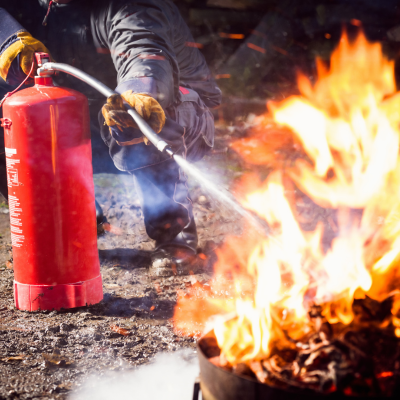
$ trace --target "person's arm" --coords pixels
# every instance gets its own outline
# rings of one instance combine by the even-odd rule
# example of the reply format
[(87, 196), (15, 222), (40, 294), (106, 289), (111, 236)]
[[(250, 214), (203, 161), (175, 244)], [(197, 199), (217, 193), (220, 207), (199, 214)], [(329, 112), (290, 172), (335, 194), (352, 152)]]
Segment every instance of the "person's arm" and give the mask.
[[(0, 7), (0, 77), (6, 82), (11, 85), (16, 85), (22, 82), (26, 76), (30, 73), (33, 63), (35, 63), (34, 56), (34, 52), (43, 52), (50, 53), (47, 49), (41, 42), (34, 38), (4, 9)], [(32, 78), (36, 71), (34, 67), (32, 74)]]
[[(137, 2), (137, 3), (118, 6), (118, 2), (111, 4), (104, 18), (96, 21), (101, 24), (100, 38), (103, 46), (107, 48), (110, 53), (118, 74), (118, 85), (115, 90), (122, 95), (122, 98), (138, 111), (149, 123), (158, 134), (165, 122), (164, 109), (173, 104), (175, 97), (174, 90), (178, 88), (178, 67), (173, 50), (171, 26), (167, 15), (151, 1)], [(116, 104), (122, 101), (110, 98), (104, 107), (102, 113), (113, 137), (121, 146), (136, 144), (141, 141), (142, 135), (140, 131), (134, 128), (135, 124), (130, 124), (131, 117)]]
[(171, 105), (175, 99), (175, 90), (178, 90), (179, 70), (173, 48), (172, 27), (165, 10), (158, 7), (159, 2), (147, 1), (138, 1), (120, 6), (121, 2), (111, 3), (110, 7), (104, 21), (100, 21), (105, 28), (101, 32), (103, 45), (109, 50), (118, 74), (118, 85), (115, 91), (122, 93), (128, 90), (138, 93), (147, 93), (151, 95), (165, 108)]

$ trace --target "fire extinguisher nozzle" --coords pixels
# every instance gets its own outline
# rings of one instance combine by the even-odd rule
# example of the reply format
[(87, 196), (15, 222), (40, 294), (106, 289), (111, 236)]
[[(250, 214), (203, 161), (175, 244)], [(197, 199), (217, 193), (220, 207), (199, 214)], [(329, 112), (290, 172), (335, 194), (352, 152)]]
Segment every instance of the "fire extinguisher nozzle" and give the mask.
[(167, 146), (164, 150), (164, 152), (170, 156), (172, 158), (174, 155), (174, 153), (172, 149), (168, 146), (168, 148)]

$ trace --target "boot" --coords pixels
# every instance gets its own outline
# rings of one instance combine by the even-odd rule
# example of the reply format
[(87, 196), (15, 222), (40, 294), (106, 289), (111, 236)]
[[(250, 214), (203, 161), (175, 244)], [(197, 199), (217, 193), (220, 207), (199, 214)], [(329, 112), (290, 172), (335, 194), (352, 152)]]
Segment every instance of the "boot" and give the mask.
[(157, 276), (185, 275), (199, 271), (199, 265), (197, 257), (197, 245), (198, 241), (196, 225), (193, 216), (192, 216), (188, 225), (172, 240), (165, 242), (157, 242), (156, 247), (151, 256), (152, 262), (150, 269), (150, 275)]
[(103, 211), (99, 203), (95, 200), (96, 215), (97, 229), (97, 235), (99, 236), (105, 233), (103, 225), (107, 220), (103, 213)]

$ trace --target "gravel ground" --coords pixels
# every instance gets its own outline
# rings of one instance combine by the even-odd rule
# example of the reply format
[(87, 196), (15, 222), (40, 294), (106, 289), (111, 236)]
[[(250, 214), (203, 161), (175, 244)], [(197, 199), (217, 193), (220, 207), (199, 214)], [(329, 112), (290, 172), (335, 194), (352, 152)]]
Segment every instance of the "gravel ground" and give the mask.
[[(100, 174), (94, 177), (97, 198), (103, 206), (107, 218), (112, 227), (112, 232), (107, 232), (98, 238), (98, 243), (104, 292), (104, 299), (99, 305), (64, 311), (41, 312), (29, 313), (14, 309), (12, 288), (13, 276), (12, 253), (7, 208), (0, 208), (0, 399), (65, 399), (72, 392), (78, 393), (85, 380), (94, 373), (101, 375), (109, 371), (130, 370), (142, 364), (149, 363), (157, 352), (173, 352), (181, 348), (196, 348), (193, 339), (180, 337), (174, 334), (171, 320), (178, 290), (188, 290), (196, 281), (205, 282), (211, 278), (215, 249), (228, 234), (241, 234), (241, 222), (236, 215), (213, 200), (194, 181), (190, 183), (200, 241), (200, 251), (205, 255), (201, 273), (189, 276), (153, 277), (148, 275), (149, 254), (155, 244), (146, 237), (142, 215), (131, 177), (127, 175)], [(235, 130), (220, 132), (215, 151), (197, 166), (224, 187), (228, 185), (240, 172), (235, 156), (229, 152), (227, 144)]]

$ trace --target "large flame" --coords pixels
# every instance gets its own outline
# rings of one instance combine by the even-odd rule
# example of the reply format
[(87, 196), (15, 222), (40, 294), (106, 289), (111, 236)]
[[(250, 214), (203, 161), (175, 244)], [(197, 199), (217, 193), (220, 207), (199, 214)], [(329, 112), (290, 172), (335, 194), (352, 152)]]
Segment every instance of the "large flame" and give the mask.
[[(231, 238), (219, 252), (215, 277), (208, 291), (198, 289), (197, 296), (180, 297), (175, 315), (176, 329), (189, 333), (201, 328), (212, 315), (231, 313), (229, 318), (213, 318), (213, 326), (221, 352), (230, 364), (268, 358), (272, 346), (293, 346), (293, 341), (305, 335), (311, 329), (307, 317), (311, 304), (321, 305), (323, 315), (331, 323), (350, 324), (354, 317), (352, 309), (353, 300), (367, 295), (381, 301), (397, 288), (400, 281), (398, 264), (400, 260), (400, 165), (399, 158), (400, 94), (396, 93), (393, 62), (384, 57), (380, 44), (370, 44), (361, 32), (352, 43), (344, 33), (338, 46), (332, 54), (329, 68), (322, 60), (317, 60), (318, 79), (314, 85), (304, 76), (299, 77), (299, 94), (279, 103), (269, 103), (269, 112), (252, 136), (235, 143), (233, 147), (249, 163), (274, 169), (263, 183), (254, 175), (245, 177), (238, 190), (246, 193), (242, 204), (267, 222), (272, 232), (270, 237)], [(313, 199), (308, 204), (320, 211), (323, 217), (313, 219), (315, 225), (306, 227), (302, 211), (305, 199)], [(392, 323), (400, 337), (400, 322), (395, 315), (400, 306), (394, 303)]]

